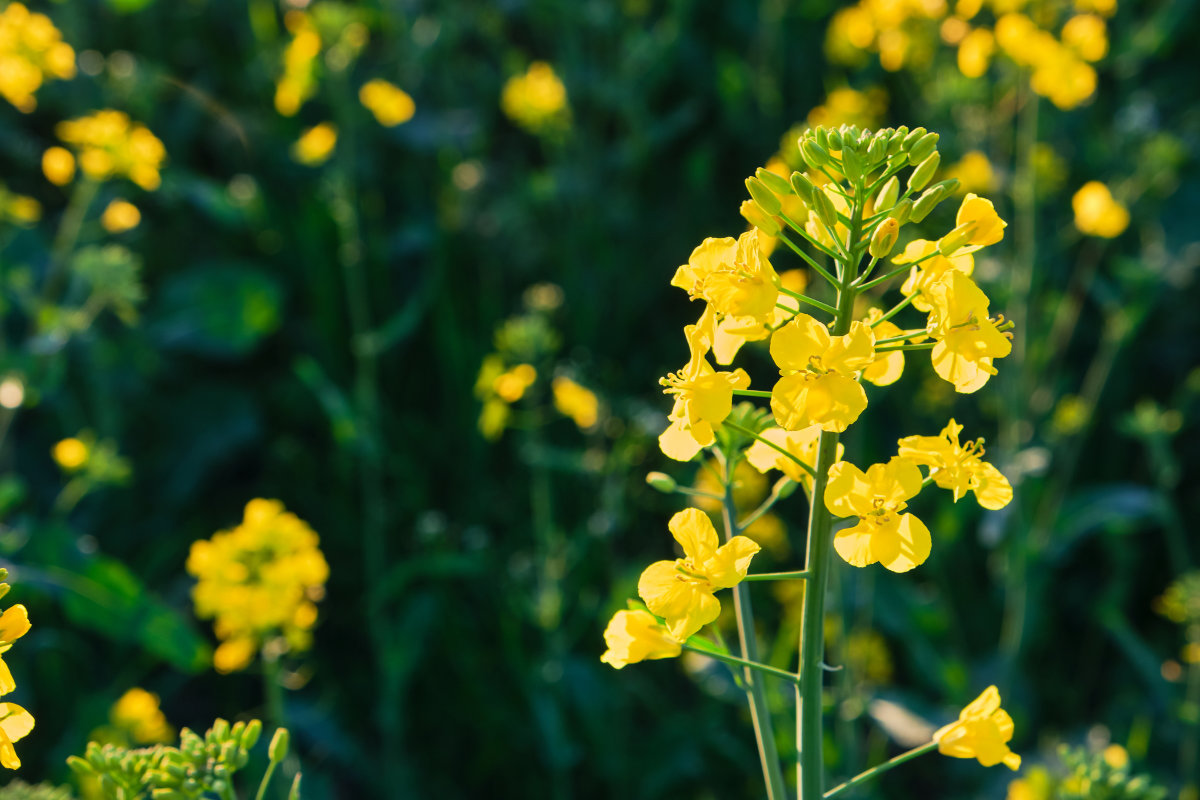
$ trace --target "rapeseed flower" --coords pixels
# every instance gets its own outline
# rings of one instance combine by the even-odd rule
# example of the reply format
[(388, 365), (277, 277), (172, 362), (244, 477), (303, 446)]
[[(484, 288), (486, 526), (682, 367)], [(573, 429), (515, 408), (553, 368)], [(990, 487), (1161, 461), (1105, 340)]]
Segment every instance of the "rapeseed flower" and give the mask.
[(957, 55), (957, 64), (961, 73), (967, 78), (978, 78), (986, 73), (995, 49), (995, 37), (990, 30), (983, 28), (976, 28), (966, 35), (959, 44)]
[(947, 167), (945, 177), (956, 179), (960, 182), (955, 191), (960, 193), (985, 192), (991, 191), (995, 183), (995, 172), (989, 160), (985, 154), (976, 150), (968, 151), (958, 162)]
[(565, 127), (569, 120), (566, 89), (551, 65), (541, 61), (531, 63), (526, 73), (510, 77), (503, 87), (501, 98), (501, 107), (505, 114), (517, 124), (535, 134)]
[(555, 408), (564, 415), (571, 418), (580, 429), (589, 429), (597, 423), (599, 412), (599, 401), (593, 392), (565, 376), (558, 376), (552, 382), (551, 386)]
[(63, 470), (70, 472), (77, 471), (86, 465), (91, 453), (91, 449), (88, 444), (76, 437), (71, 437), (58, 442), (51, 451), (54, 459)]
[(1063, 43), (1072, 49), (1078, 56), (1086, 61), (1094, 62), (1104, 58), (1108, 51), (1108, 41), (1104, 19), (1092, 14), (1080, 14), (1069, 19), (1062, 29), (1061, 34)]
[[(12, 744), (28, 734), (34, 726), (34, 718), (21, 706), (11, 703), (0, 703), (0, 765), (10, 769), (17, 769), (21, 763)], [(25, 635), (31, 628), (26, 608), (19, 604), (6, 609), (0, 616), (0, 696), (15, 690), (16, 685), (10, 670), (1, 657), (10, 650), (14, 641)], [(6, 593), (9, 587), (7, 583), (0, 583), (0, 595)], [(7, 571), (0, 568), (0, 580), (7, 576)]]
[(359, 100), (373, 115), (380, 124), (386, 127), (395, 127), (408, 121), (415, 115), (415, 104), (411, 96), (398, 87), (383, 79), (373, 79), (362, 86), (359, 92)]
[(32, 112), (36, 107), (35, 93), (47, 80), (72, 78), (76, 75), (75, 54), (70, 45), (62, 41), (61, 34), (47, 16), (31, 12), (20, 2), (10, 2), (0, 13), (0, 96), (24, 113)]
[(995, 359), (1005, 357), (1011, 353), (1011, 341), (988, 316), (989, 300), (971, 279), (958, 270), (951, 270), (925, 290), (932, 306), (929, 330), (936, 343), (931, 352), (931, 362), (938, 375), (953, 384), (958, 393), (971, 393), (982, 387), (997, 371), (993, 364)]
[(1007, 743), (1011, 740), (1015, 728), (1009, 714), (1000, 708), (1001, 699), (997, 687), (989, 686), (978, 698), (963, 709), (958, 720), (938, 730), (932, 738), (938, 743), (938, 751), (945, 755), (958, 758), (976, 758), (983, 766), (988, 767), (1001, 763), (1015, 771), (1020, 767), (1021, 757), (1010, 750)]
[(718, 617), (721, 605), (714, 595), (718, 590), (735, 586), (746, 576), (752, 558), (761, 547), (746, 536), (736, 536), (720, 547), (716, 531), (709, 517), (699, 509), (686, 509), (675, 514), (667, 526), (684, 552), (684, 557), (669, 561), (658, 561), (646, 568), (639, 579), (638, 592), (652, 614), (664, 618), (668, 633), (682, 642)]
[(947, 256), (971, 252), (996, 243), (1002, 240), (1007, 223), (999, 217), (991, 201), (969, 192), (964, 198), (956, 216), (956, 226), (951, 232), (938, 241), (938, 251)]
[(643, 610), (622, 610), (615, 613), (605, 629), (604, 636), (607, 647), (600, 660), (611, 665), (616, 669), (621, 669), (629, 664), (647, 660), (677, 657), (681, 652), (681, 642), (672, 635), (661, 621), (652, 614)]
[(59, 123), (55, 130), (60, 140), (74, 147), (78, 154), (79, 169), (89, 178), (100, 181), (113, 177), (127, 177), (146, 191), (156, 190), (161, 184), (160, 169), (166, 155), (162, 142), (144, 126), (131, 120), (124, 112), (113, 110), (102, 110), (91, 115)]
[(824, 502), (829, 511), (844, 517), (859, 517), (858, 524), (838, 531), (834, 538), (834, 548), (846, 562), (858, 568), (878, 562), (893, 572), (905, 572), (924, 562), (931, 552), (931, 537), (928, 528), (913, 514), (903, 513), (907, 501), (918, 494), (922, 486), (922, 476), (916, 464), (904, 458), (894, 457), (886, 464), (873, 464), (865, 474), (853, 464), (842, 460), (830, 467)]
[(297, 161), (307, 166), (317, 166), (325, 162), (331, 155), (336, 145), (337, 139), (337, 128), (332, 123), (324, 122), (307, 129), (293, 145), (291, 151), (293, 158)]
[(175, 738), (175, 730), (168, 722), (160, 707), (159, 696), (137, 686), (125, 692), (116, 702), (108, 712), (111, 725), (127, 733), (133, 742), (144, 745), (169, 742)]
[(1105, 238), (1113, 238), (1120, 235), (1128, 226), (1130, 217), (1127, 209), (1114, 199), (1108, 187), (1099, 181), (1090, 181), (1080, 188), (1072, 198), (1072, 206), (1074, 213), (1074, 222), (1077, 229), (1084, 234)]
[(797, 430), (816, 424), (826, 431), (841, 432), (856, 420), (867, 405), (866, 393), (855, 379), (856, 373), (875, 362), (874, 335), (870, 327), (855, 321), (847, 334), (833, 337), (827, 327), (807, 314), (800, 313), (771, 336), (770, 353), (782, 376), (772, 390), (771, 407), (777, 423), (786, 430)]
[(49, 147), (43, 154), (42, 163), (43, 173), (50, 182), (59, 186), (63, 186), (71, 182), (74, 176), (76, 167), (74, 156), (67, 149), (57, 146)]
[(222, 642), (214, 654), (214, 664), (221, 673), (244, 669), (264, 642), (281, 636), (284, 648), (303, 652), (311, 645), (311, 630), (317, 619), (316, 602), (322, 599), (329, 569), (318, 545), (318, 534), (276, 500), (255, 499), (246, 504), (243, 522), (231, 530), (218, 532), (211, 539), (194, 542), (187, 561), (187, 571), (198, 579), (192, 595), (199, 618), (214, 618), (214, 630)]
[(0, 703), (0, 764), (9, 769), (18, 769), (21, 764), (13, 744), (32, 731), (35, 721), (32, 715), (22, 707), (15, 703)]
[(0, 182), (0, 218), (23, 227), (29, 227), (35, 223), (41, 218), (42, 212), (41, 204), (35, 198), (11, 192)]
[(26, 608), (19, 604), (6, 609), (0, 617), (0, 695), (9, 693), (16, 689), (16, 684), (8, 667), (3, 660), (2, 655), (10, 649), (14, 641), (27, 633), (31, 627)]
[(937, 436), (909, 436), (899, 440), (899, 456), (929, 469), (929, 475), (939, 487), (952, 491), (955, 503), (969, 491), (974, 493), (981, 507), (991, 510), (1003, 508), (1012, 500), (1013, 492), (1010, 482), (995, 466), (982, 460), (985, 453), (982, 439), (961, 444), (958, 438), (963, 428), (952, 419)]
[(115, 199), (107, 206), (101, 216), (101, 225), (110, 233), (117, 234), (133, 229), (140, 223), (141, 215), (137, 207), (125, 200)]
[(693, 298), (706, 300), (720, 316), (735, 318), (740, 326), (763, 328), (763, 339), (767, 332), (764, 326), (773, 318), (779, 294), (778, 285), (779, 278), (769, 261), (761, 252), (759, 230), (745, 232), (736, 240), (730, 237), (708, 238), (693, 250), (688, 263), (679, 267), (670, 284), (683, 289)]
[(277, 111), (283, 116), (294, 116), (305, 101), (315, 93), (317, 87), (316, 74), (316, 60), (320, 53), (322, 45), (321, 39), (308, 14), (298, 10), (291, 10), (285, 16), (285, 23), (293, 36), (285, 49), (283, 56), (283, 72), (277, 84), (274, 101)]

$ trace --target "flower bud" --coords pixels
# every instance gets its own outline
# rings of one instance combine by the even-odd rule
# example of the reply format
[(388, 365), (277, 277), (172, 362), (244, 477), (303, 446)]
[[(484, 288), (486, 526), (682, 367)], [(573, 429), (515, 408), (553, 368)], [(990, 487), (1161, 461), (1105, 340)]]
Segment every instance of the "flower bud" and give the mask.
[(804, 141), (800, 151), (809, 167), (815, 170), (824, 166), (828, 163), (830, 158), (827, 150), (813, 140)]
[(774, 486), (772, 492), (780, 499), (786, 499), (794, 493), (799, 484), (786, 477), (781, 477)]
[(673, 493), (677, 487), (677, 482), (670, 476), (661, 472), (651, 472), (646, 475), (645, 481), (649, 486), (657, 491), (664, 493)]
[(909, 132), (903, 139), (902, 149), (907, 152), (911, 150), (915, 145), (927, 132), (924, 127), (917, 127)]
[(844, 146), (841, 151), (842, 171), (852, 184), (858, 184), (862, 181), (863, 170), (861, 158), (853, 146)]
[(795, 192), (806, 204), (811, 205), (816, 188), (802, 172), (797, 171), (792, 174), (790, 183), (792, 188)]
[(301, 800), (301, 785), (302, 773), (297, 773), (290, 788), (288, 796), (288, 800)]
[(887, 155), (889, 139), (885, 132), (879, 131), (871, 138), (867, 148), (867, 162), (868, 166), (873, 166), (884, 160)]
[(938, 241), (938, 250), (941, 255), (948, 257), (968, 243), (973, 235), (977, 224), (974, 220), (957, 227)]
[(813, 203), (813, 207), (817, 214), (820, 220), (832, 229), (836, 226), (838, 222), (836, 210), (829, 197), (823, 189), (814, 190)]
[(253, 748), (259, 739), (262, 729), (262, 724), (260, 720), (252, 719), (246, 726), (241, 737), (241, 747), (248, 750)]
[(828, 130), (821, 125), (810, 131), (809, 139), (819, 145), (822, 149), (829, 150), (830, 148), (828, 134)]
[(828, 145), (827, 150), (842, 150), (844, 145), (841, 131), (835, 129), (833, 130), (827, 131), (826, 137)]
[(271, 762), (277, 763), (283, 760), (287, 755), (290, 742), (290, 734), (287, 728), (279, 727), (275, 732), (269, 744), (268, 753)]
[(897, 176), (892, 176), (883, 186), (876, 196), (874, 207), (876, 212), (882, 212), (891, 209), (895, 204), (899, 194), (899, 184)]
[(908, 183), (908, 187), (910, 191), (921, 191), (927, 185), (934, 175), (940, 164), (940, 154), (935, 151), (924, 160), (920, 162), (909, 178)]
[(890, 171), (895, 171), (909, 163), (909, 158), (907, 153), (901, 151), (889, 157), (887, 164), (887, 169)]
[(937, 185), (926, 190), (917, 200), (914, 204), (909, 219), (917, 224), (924, 220), (944, 197), (944, 187)]
[(921, 163), (935, 151), (939, 138), (939, 134), (935, 133), (925, 133), (912, 147), (909, 151), (910, 163)]
[(906, 198), (892, 208), (889, 216), (897, 221), (898, 225), (903, 225), (909, 220), (913, 207), (914, 203), (911, 198)]
[(745, 184), (750, 195), (761, 209), (769, 216), (773, 216), (779, 213), (781, 207), (779, 198), (767, 188), (768, 187), (755, 177), (745, 179)]
[(893, 131), (888, 140), (888, 155), (893, 156), (901, 152), (904, 139), (908, 132), (907, 126), (902, 126), (894, 131)]
[(777, 195), (788, 195), (792, 193), (792, 187), (787, 179), (765, 168), (759, 167), (756, 171), (755, 175), (769, 190)]
[(753, 226), (769, 236), (776, 236), (780, 231), (780, 226), (771, 215), (767, 214), (758, 203), (753, 200), (745, 200), (741, 205), (739, 210), (742, 216)]
[(95, 769), (91, 763), (84, 759), (78, 756), (73, 755), (68, 757), (67, 764), (70, 769), (78, 775), (82, 776), (95, 775)]
[(873, 258), (879, 259), (887, 257), (895, 247), (898, 238), (899, 224), (895, 218), (887, 217), (877, 226), (869, 244), (868, 251)]

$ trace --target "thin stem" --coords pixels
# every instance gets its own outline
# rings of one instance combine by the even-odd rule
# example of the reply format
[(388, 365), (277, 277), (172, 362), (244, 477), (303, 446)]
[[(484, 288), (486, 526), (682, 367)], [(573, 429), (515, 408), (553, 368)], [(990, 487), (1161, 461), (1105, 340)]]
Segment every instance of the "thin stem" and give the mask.
[(788, 580), (802, 580), (810, 577), (810, 573), (806, 570), (798, 571), (750, 574), (743, 579), (745, 581), (765, 581)]
[(876, 348), (875, 353), (881, 353), (903, 351), (914, 351), (931, 349), (936, 346), (937, 342), (923, 342), (925, 343), (899, 345), (888, 347)]
[(916, 291), (901, 301), (889, 311), (885, 313), (878, 319), (871, 323), (871, 327), (875, 327), (884, 322), (889, 320), (902, 310), (911, 304), (917, 293)]
[(899, 342), (905, 342), (915, 336), (928, 334), (926, 329), (911, 329), (900, 334), (882, 339), (877, 339), (875, 343), (877, 346), (883, 344), (889, 344)]
[(84, 176), (75, 186), (59, 224), (51, 250), (49, 265), (41, 296), (42, 302), (50, 303), (61, 289), (66, 276), (66, 267), (67, 261), (78, 240), (86, 214), (99, 189), (99, 183)]
[(897, 756), (865, 771), (825, 793), (824, 798), (831, 798), (847, 790), (873, 779), (897, 766), (937, 748), (937, 742), (932, 741)]
[[(682, 648), (734, 666), (740, 666), (747, 670), (754, 670), (774, 676), (793, 684), (798, 683), (800, 677), (794, 673), (779, 669), (763, 663), (747, 660), (727, 654), (683, 644)], [(780, 795), (782, 799), (787, 795)]]
[[(801, 249), (781, 232), (777, 237), (783, 241), (813, 269), (833, 285), (837, 285), (836, 279), (815, 260)], [(800, 234), (808, 241), (816, 246), (827, 254), (831, 254), (810, 238), (805, 231)], [(785, 220), (796, 230), (800, 232), (799, 227), (785, 216)]]
[[(832, 315), (836, 314), (836, 309), (832, 306), (799, 293), (780, 287), (780, 293), (806, 303)], [(798, 308), (797, 310), (786, 309), (795, 313), (800, 313)]]
[(902, 274), (910, 271), (914, 264), (906, 263), (887, 273), (870, 281), (864, 283), (857, 287), (859, 290), (864, 291), (870, 289)]
[(672, 491), (684, 495), (700, 497), (717, 501), (723, 501), (723, 496), (699, 490), (693, 489), (688, 487), (676, 486)]
[(772, 397), (772, 393), (768, 391), (743, 389), (733, 389), (732, 391), (734, 395), (754, 397), (764, 398), (768, 398)]
[(279, 762), (271, 759), (264, 774), (257, 791), (255, 800), (264, 800), (266, 794), (266, 790), (273, 776), (275, 770)]
[[(771, 717), (764, 686), (748, 665), (744, 665), (743, 678), (756, 737), (768, 800), (788, 800), (779, 760)], [(732, 588), (742, 659), (750, 663), (758, 663), (757, 644), (748, 584), (741, 582)], [(735, 519), (736, 509), (733, 492), (735, 460), (729, 456), (725, 461), (723, 517), (727, 542), (742, 533)]]
[(785, 448), (765, 438), (749, 429), (735, 423), (729, 422), (727, 419), (723, 424), (768, 446), (787, 457), (799, 465), (811, 475), (815, 476), (816, 473), (813, 467)]

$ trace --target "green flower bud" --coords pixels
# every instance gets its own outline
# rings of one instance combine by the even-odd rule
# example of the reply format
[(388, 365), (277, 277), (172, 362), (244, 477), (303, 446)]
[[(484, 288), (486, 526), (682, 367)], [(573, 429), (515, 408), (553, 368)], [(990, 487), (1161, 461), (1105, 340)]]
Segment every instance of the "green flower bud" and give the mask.
[(813, 207), (817, 214), (819, 219), (832, 229), (836, 226), (838, 222), (836, 210), (829, 197), (824, 190), (819, 189), (814, 192), (813, 201)]
[(895, 247), (898, 238), (899, 224), (895, 218), (888, 217), (878, 224), (870, 240), (868, 251), (873, 258), (879, 259), (887, 257)]
[(903, 139), (902, 149), (909, 152), (912, 148), (927, 132), (924, 127), (917, 127), (909, 132)]
[(773, 493), (777, 495), (780, 499), (786, 499), (792, 495), (796, 490), (799, 484), (786, 477), (781, 477), (776, 483), (773, 488)]
[(670, 476), (661, 472), (651, 472), (646, 475), (645, 481), (648, 485), (657, 491), (664, 493), (673, 493), (677, 487), (677, 482)]
[(220, 741), (226, 738), (229, 732), (229, 722), (221, 718), (217, 718), (214, 722), (210, 730), (210, 741)]
[(882, 131), (875, 134), (870, 140), (867, 149), (867, 164), (872, 167), (885, 159), (887, 155), (889, 137)]
[(811, 205), (813, 200), (814, 193), (816, 190), (814, 186), (802, 172), (797, 171), (792, 174), (790, 183), (792, 188), (795, 192), (806, 204)]
[(759, 167), (756, 171), (755, 176), (771, 191), (777, 195), (790, 195), (792, 192), (792, 187), (787, 179), (765, 168)]
[(779, 198), (761, 181), (753, 176), (745, 180), (745, 184), (749, 193), (754, 200), (770, 217), (779, 213), (781, 207)]
[(301, 785), (302, 773), (297, 773), (290, 788), (288, 796), (288, 800), (301, 800)]
[(827, 132), (827, 150), (842, 150), (844, 145), (841, 131), (835, 129)]
[(824, 166), (828, 163), (830, 159), (828, 151), (818, 143), (812, 140), (805, 141), (800, 151), (809, 167), (815, 170)]
[(944, 190), (944, 196), (948, 197), (954, 194), (959, 189), (960, 181), (956, 178), (950, 178), (939, 182), (936, 186), (941, 186)]
[(889, 138), (888, 145), (888, 155), (893, 156), (900, 152), (903, 148), (903, 142), (908, 133), (908, 129), (905, 125), (893, 131)]
[(943, 198), (944, 194), (944, 187), (937, 185), (926, 190), (917, 200), (913, 205), (910, 217), (911, 222), (919, 223), (923, 221), (932, 211)]
[(882, 212), (891, 209), (895, 204), (899, 194), (899, 182), (897, 176), (892, 176), (883, 186), (877, 194), (874, 205), (876, 212)]
[(92, 764), (88, 761), (78, 756), (73, 755), (68, 757), (67, 764), (72, 771), (81, 776), (94, 775), (96, 771)]
[(887, 162), (887, 167), (888, 171), (895, 171), (909, 163), (909, 155), (902, 151), (894, 155), (890, 156)]
[(260, 720), (256, 719), (252, 719), (247, 725), (241, 737), (241, 747), (247, 750), (252, 749), (257, 742), (261, 734), (262, 728), (262, 724)]
[(852, 184), (858, 184), (862, 181), (863, 170), (861, 158), (855, 149), (849, 146), (844, 146), (841, 151), (842, 171)]
[(290, 734), (287, 728), (279, 727), (275, 732), (269, 744), (268, 753), (270, 761), (276, 763), (282, 761), (286, 756), (288, 752), (290, 741)]
[(0, 583), (0, 599), (7, 595), (12, 586), (6, 583)]
[(921, 163), (933, 153), (936, 149), (939, 138), (939, 134), (935, 133), (927, 133), (916, 142), (909, 151), (910, 163)]
[(969, 242), (975, 231), (976, 223), (973, 221), (957, 227), (938, 241), (938, 250), (941, 255), (948, 257), (952, 255), (958, 250)]
[(813, 141), (823, 149), (827, 151), (830, 150), (829, 131), (823, 127), (819, 126), (811, 131), (810, 141)]
[(745, 200), (741, 205), (739, 210), (741, 214), (751, 225), (770, 236), (775, 236), (780, 232), (780, 228), (774, 217), (766, 213), (759, 204), (752, 200)]
[(912, 210), (914, 204), (912, 198), (905, 198), (896, 205), (891, 211), (889, 216), (897, 220), (900, 225), (904, 225), (909, 220)]
[(919, 164), (910, 176), (908, 182), (908, 187), (910, 191), (920, 191), (927, 185), (934, 175), (940, 164), (940, 154), (935, 151)]

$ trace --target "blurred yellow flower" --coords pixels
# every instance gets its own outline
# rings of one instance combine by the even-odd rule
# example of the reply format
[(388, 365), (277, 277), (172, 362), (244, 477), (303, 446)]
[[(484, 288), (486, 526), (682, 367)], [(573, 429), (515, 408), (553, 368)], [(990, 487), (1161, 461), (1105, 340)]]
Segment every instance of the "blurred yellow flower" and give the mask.
[(1020, 767), (1021, 757), (1010, 750), (1007, 744), (1013, 736), (1014, 728), (1011, 717), (1000, 707), (1001, 699), (996, 686), (990, 686), (974, 701), (961, 711), (959, 720), (938, 730), (934, 735), (940, 753), (957, 758), (976, 758), (983, 766), (988, 767), (1001, 763), (1015, 771)]
[(68, 184), (73, 179), (75, 172), (75, 158), (66, 148), (55, 146), (47, 149), (43, 154), (42, 163), (43, 173), (50, 182), (56, 185), (61, 186)]
[(55, 130), (59, 139), (75, 148), (78, 153), (78, 164), (83, 173), (93, 180), (105, 180), (111, 177), (125, 176), (145, 190), (154, 191), (161, 185), (160, 169), (166, 155), (162, 142), (144, 126), (131, 120), (126, 113), (114, 110), (102, 110), (88, 116), (58, 123)]
[(605, 629), (604, 636), (607, 647), (600, 660), (619, 670), (629, 664), (647, 660), (675, 657), (681, 653), (681, 644), (653, 614), (642, 610), (622, 610), (615, 613)]
[(75, 55), (71, 46), (61, 40), (61, 34), (48, 17), (39, 13), (32, 13), (20, 2), (10, 2), (0, 13), (0, 95), (25, 114), (36, 109), (35, 93), (46, 80), (72, 78), (75, 74)]
[(187, 571), (198, 579), (192, 593), (197, 616), (214, 619), (214, 631), (222, 643), (214, 655), (214, 666), (223, 673), (243, 669), (266, 640), (282, 636), (282, 648), (301, 652), (311, 646), (311, 630), (316, 620), (316, 604), (323, 596), (329, 568), (318, 546), (318, 537), (305, 522), (286, 510), (277, 500), (254, 499), (246, 505), (243, 522), (231, 530), (218, 532), (211, 539), (194, 542), (187, 561)]
[(60, 441), (53, 447), (52, 454), (54, 459), (63, 470), (70, 471), (76, 471), (85, 466), (90, 456), (90, 449), (88, 445), (78, 438), (71, 437)]
[(968, 152), (957, 162), (949, 166), (946, 170), (945, 178), (955, 178), (960, 182), (956, 191), (962, 193), (971, 193), (988, 192), (994, 187), (995, 173), (987, 156), (981, 152), (973, 150)]
[(831, 466), (823, 501), (830, 512), (845, 517), (859, 517), (858, 524), (841, 530), (834, 536), (834, 549), (847, 563), (857, 567), (865, 567), (878, 562), (892, 572), (905, 572), (924, 562), (931, 552), (931, 535), (924, 523), (912, 514), (903, 513), (907, 500), (917, 495), (922, 487), (922, 476), (916, 464), (904, 458), (894, 457), (886, 464), (874, 464), (864, 473), (850, 462), (840, 461)]
[(1090, 181), (1080, 188), (1072, 198), (1076, 229), (1085, 234), (1105, 238), (1113, 238), (1120, 235), (1127, 227), (1130, 219), (1128, 210), (1114, 199), (1108, 187), (1099, 181)]
[(899, 440), (899, 456), (929, 468), (929, 475), (940, 488), (952, 490), (955, 502), (969, 491), (974, 492), (981, 507), (991, 510), (1003, 508), (1012, 500), (1013, 492), (1010, 482), (997, 468), (981, 459), (985, 453), (982, 439), (960, 444), (959, 436), (963, 428), (951, 418), (945, 428), (936, 436), (909, 436)]
[(22, 707), (13, 703), (0, 703), (0, 764), (9, 769), (18, 769), (21, 763), (16, 753), (13, 743), (24, 737), (33, 729), (35, 722), (31, 714)]
[(1069, 19), (1063, 28), (1061, 34), (1063, 43), (1069, 47), (1084, 60), (1094, 62), (1104, 58), (1108, 51), (1108, 42), (1105, 21), (1098, 16), (1091, 14), (1080, 14)]
[(828, 128), (835, 128), (844, 125), (858, 125), (865, 128), (875, 127), (886, 110), (887, 96), (883, 90), (877, 87), (871, 87), (861, 91), (848, 87), (840, 87), (830, 91), (824, 102), (810, 111), (806, 121), (810, 127), (824, 126)]
[(321, 40), (307, 13), (294, 9), (285, 14), (285, 23), (293, 37), (285, 49), (283, 56), (283, 72), (277, 84), (274, 100), (277, 111), (283, 116), (294, 116), (307, 99), (316, 92), (315, 62), (321, 50)]
[(517, 124), (533, 133), (540, 133), (567, 126), (569, 119), (566, 89), (550, 64), (540, 61), (531, 63), (526, 73), (510, 77), (503, 87), (501, 99), (501, 107), (505, 114)]
[(144, 745), (169, 742), (174, 739), (175, 731), (161, 710), (159, 696), (140, 688), (134, 687), (123, 694), (110, 709), (109, 716), (112, 725), (128, 732), (133, 742)]
[(137, 207), (125, 200), (115, 199), (107, 206), (101, 216), (101, 224), (109, 233), (118, 234), (132, 229), (140, 223), (141, 215)]
[(964, 37), (960, 43), (957, 55), (957, 62), (960, 72), (968, 78), (978, 78), (986, 73), (995, 49), (995, 38), (990, 30), (983, 28), (976, 28)]
[(40, 220), (42, 213), (42, 207), (39, 201), (32, 197), (9, 192), (5, 186), (0, 182), (0, 217), (23, 227), (28, 227)]
[(514, 366), (496, 377), (492, 384), (492, 390), (499, 398), (507, 403), (515, 403), (523, 397), (527, 389), (536, 381), (537, 375), (536, 369), (531, 365), (522, 363)]
[(557, 376), (552, 383), (553, 400), (556, 409), (564, 415), (571, 418), (580, 429), (592, 428), (598, 420), (599, 404), (596, 395), (591, 391), (565, 376)]
[(1105, 17), (1109, 17), (1113, 15), (1117, 8), (1117, 0), (1075, 0), (1074, 5), (1076, 10), (1082, 12), (1094, 12)]
[(359, 100), (374, 116), (378, 122), (386, 127), (393, 127), (409, 121), (415, 113), (415, 102), (405, 91), (383, 79), (373, 79), (362, 86), (359, 92)]
[(292, 155), (295, 160), (307, 166), (317, 166), (325, 162), (331, 155), (336, 145), (337, 139), (337, 128), (332, 123), (322, 122), (306, 130), (292, 147)]

